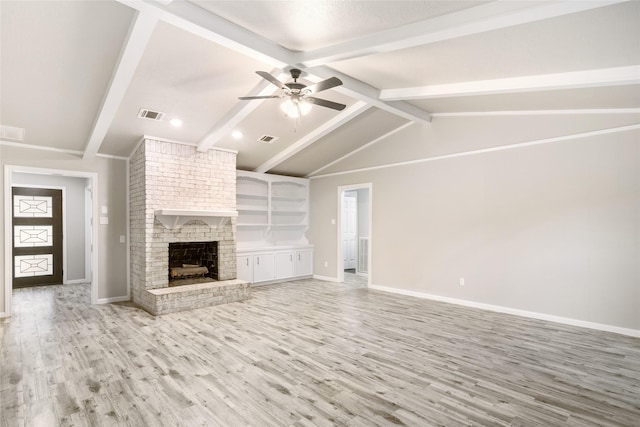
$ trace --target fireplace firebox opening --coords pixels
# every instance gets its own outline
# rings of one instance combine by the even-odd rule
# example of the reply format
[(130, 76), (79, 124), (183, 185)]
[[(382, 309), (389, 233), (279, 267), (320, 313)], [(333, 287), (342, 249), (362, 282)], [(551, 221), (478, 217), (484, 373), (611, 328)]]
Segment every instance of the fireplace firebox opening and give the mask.
[(169, 243), (169, 269), (168, 274), (169, 286), (175, 286), (187, 284), (216, 281), (218, 280), (218, 255), (217, 250), (218, 242), (213, 241), (211, 242), (189, 242)]

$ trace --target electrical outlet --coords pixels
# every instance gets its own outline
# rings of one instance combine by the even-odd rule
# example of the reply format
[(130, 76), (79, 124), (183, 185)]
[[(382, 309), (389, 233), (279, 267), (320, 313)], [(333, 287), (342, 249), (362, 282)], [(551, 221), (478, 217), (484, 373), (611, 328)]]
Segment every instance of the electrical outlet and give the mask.
[(460, 277), (459, 280), (459, 286), (465, 286), (465, 279), (462, 277)]
[(124, 235), (120, 235), (119, 239), (120, 243), (125, 243), (126, 241), (126, 236)]

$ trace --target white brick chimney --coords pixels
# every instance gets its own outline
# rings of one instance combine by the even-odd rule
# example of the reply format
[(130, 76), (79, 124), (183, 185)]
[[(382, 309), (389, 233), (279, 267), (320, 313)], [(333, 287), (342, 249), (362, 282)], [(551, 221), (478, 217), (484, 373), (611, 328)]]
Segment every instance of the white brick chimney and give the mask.
[[(236, 293), (236, 262), (235, 220), (236, 202), (236, 153), (228, 150), (213, 149), (199, 153), (194, 146), (146, 139), (139, 147), (130, 160), (131, 287), (133, 301), (154, 314), (159, 314), (213, 304), (200, 301), (208, 298), (202, 295), (211, 286), (189, 285), (166, 289), (169, 285), (168, 277), (169, 243), (216, 241), (218, 246), (218, 284), (231, 280), (233, 291), (231, 296), (211, 295), (211, 301), (228, 302), (248, 297), (248, 286), (244, 296)], [(174, 224), (166, 218), (166, 213), (183, 213)], [(226, 211), (230, 215), (222, 221), (212, 221), (207, 216), (224, 215)]]

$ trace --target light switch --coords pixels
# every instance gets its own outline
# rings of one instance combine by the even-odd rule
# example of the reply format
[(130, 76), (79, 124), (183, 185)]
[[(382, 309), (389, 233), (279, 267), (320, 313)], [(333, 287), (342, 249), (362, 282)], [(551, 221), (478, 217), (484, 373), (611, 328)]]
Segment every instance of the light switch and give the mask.
[(121, 235), (119, 238), (120, 243), (125, 243), (126, 241), (126, 237), (125, 235)]
[(104, 216), (101, 216), (99, 222), (102, 225), (107, 225), (109, 224), (109, 220), (108, 217)]
[(102, 205), (101, 208), (101, 214), (104, 215), (108, 214), (108, 206), (104, 205)]
[(331, 219), (331, 224), (334, 225), (336, 224), (336, 219)]

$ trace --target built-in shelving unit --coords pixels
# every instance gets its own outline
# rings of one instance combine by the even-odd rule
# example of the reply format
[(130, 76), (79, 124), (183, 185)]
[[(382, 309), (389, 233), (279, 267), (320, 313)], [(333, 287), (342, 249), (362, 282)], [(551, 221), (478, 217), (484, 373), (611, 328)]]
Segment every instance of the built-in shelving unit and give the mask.
[(306, 238), (309, 216), (309, 183), (307, 179), (251, 172), (237, 171), (237, 229), (238, 277), (253, 283), (271, 281), (297, 277), (310, 276), (312, 272), (312, 247)]

